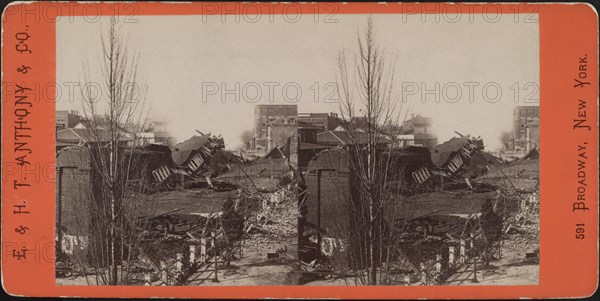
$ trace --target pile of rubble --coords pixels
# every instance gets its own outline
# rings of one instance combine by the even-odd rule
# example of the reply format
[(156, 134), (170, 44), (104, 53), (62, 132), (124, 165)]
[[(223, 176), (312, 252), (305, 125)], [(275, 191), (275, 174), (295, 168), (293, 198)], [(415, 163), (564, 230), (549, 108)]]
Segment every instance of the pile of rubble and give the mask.
[(506, 248), (516, 252), (513, 256), (513, 262), (519, 262), (525, 259), (533, 261), (539, 261), (539, 192), (534, 192), (523, 196), (519, 203), (519, 206), (515, 214), (509, 217), (505, 222), (504, 233), (505, 239), (504, 243)]
[[(414, 263), (421, 263), (420, 273), (424, 272), (430, 276), (438, 275), (427, 280), (441, 284), (447, 276), (459, 270), (461, 266), (445, 267), (444, 262), (449, 260), (445, 254), (449, 248), (460, 249), (459, 239), (463, 239), (467, 244), (475, 247), (472, 255), (468, 253), (464, 256), (476, 256), (486, 262), (509, 256), (513, 262), (521, 262), (527, 259), (533, 262), (538, 261), (539, 254), (539, 151), (534, 149), (538, 156), (529, 154), (518, 160), (506, 162), (487, 153), (482, 157), (483, 149), (475, 148), (467, 155), (463, 148), (453, 150), (454, 160), (451, 153), (447, 159), (453, 169), (452, 163), (459, 158), (460, 166), (454, 172), (453, 176), (441, 175), (446, 178), (433, 185), (434, 189), (443, 191), (419, 194), (407, 199), (404, 205), (409, 205), (412, 199), (419, 199), (414, 205), (415, 211), (411, 223), (418, 225), (416, 229), (424, 227), (430, 231), (425, 236), (434, 235), (439, 242), (444, 242), (441, 247), (423, 245), (423, 239), (413, 240), (409, 245), (413, 247), (420, 246), (418, 251), (413, 250), (421, 259), (413, 258)], [(426, 257), (423, 247), (439, 255), (431, 254)], [(435, 256), (442, 256), (441, 265), (437, 265), (438, 260)], [(465, 185), (459, 185), (462, 177)], [(451, 222), (448, 218), (454, 218), (456, 222)], [(472, 160), (478, 157), (484, 160)], [(407, 214), (407, 210), (403, 210), (403, 214)], [(439, 233), (436, 237), (436, 227)], [(410, 249), (404, 253), (411, 253)], [(494, 273), (490, 270), (486, 273)]]
[[(222, 255), (224, 250), (231, 250), (234, 260), (245, 253), (260, 250), (260, 254), (266, 249), (280, 247), (282, 241), (294, 238), (296, 233), (296, 197), (293, 185), (285, 185), (273, 192), (265, 193), (246, 186), (232, 191), (220, 192), (212, 192), (208, 189), (201, 195), (208, 196), (217, 204), (221, 206), (218, 211), (211, 214), (202, 214), (190, 211), (189, 207), (182, 209), (169, 211), (162, 215), (156, 215), (148, 218), (147, 226), (140, 238), (142, 242), (137, 257), (135, 271), (140, 274), (136, 277), (140, 282), (147, 273), (151, 274), (153, 283), (160, 277), (161, 261), (165, 264), (170, 281), (167, 285), (176, 284), (178, 280), (170, 276), (176, 274), (177, 253), (187, 254), (190, 245), (198, 245), (201, 239), (212, 240), (212, 234), (216, 233), (216, 253)], [(185, 198), (181, 197), (174, 201), (177, 196), (199, 196), (198, 189), (188, 189), (159, 194), (159, 198), (172, 206), (183, 205)], [(183, 261), (183, 266), (190, 266), (189, 262)]]
[[(135, 150), (145, 154), (147, 176), (135, 183), (145, 188), (123, 206), (127, 220), (127, 247), (120, 248), (127, 259), (120, 268), (130, 276), (132, 284), (154, 283), (159, 279), (169, 286), (183, 281), (183, 271), (191, 271), (194, 264), (190, 262), (193, 249), (202, 245), (205, 253), (232, 260), (241, 255), (244, 243), (275, 243), (293, 238), (296, 232), (296, 218), (295, 170), (284, 152), (278, 147), (267, 156), (249, 162), (225, 149), (224, 140), (219, 136), (199, 132), (195, 136), (171, 148), (165, 145), (151, 144)], [(71, 266), (58, 264), (57, 276), (76, 273)]]
[[(509, 245), (521, 255), (519, 259), (535, 257), (539, 249), (539, 152), (538, 148), (518, 160), (507, 162), (500, 157), (485, 151), (483, 139), (460, 135), (435, 147), (431, 153), (427, 148), (413, 146), (389, 152), (392, 161), (405, 168), (399, 172), (404, 175), (400, 181), (392, 183), (388, 192), (394, 200), (385, 210), (384, 217), (386, 224), (382, 230), (391, 233), (385, 242), (390, 253), (385, 255), (390, 261), (381, 259), (381, 266), (400, 283), (413, 283), (418, 280), (428, 284), (443, 284), (447, 277), (469, 264), (470, 258), (478, 258), (488, 265), (490, 261), (497, 259), (503, 247)], [(320, 249), (316, 243), (303, 242), (299, 249), (307, 255), (300, 259), (312, 273), (319, 266), (326, 268), (329, 261), (344, 260), (331, 255), (322, 241)], [(308, 203), (306, 212), (311, 222), (304, 222), (301, 226), (308, 226), (316, 221), (317, 206), (327, 206), (336, 195), (328, 185), (322, 184), (321, 196), (326, 195), (326, 204), (317, 205), (314, 201)], [(344, 176), (345, 167), (329, 166), (319, 160), (321, 156), (317, 155), (309, 162), (307, 175), (318, 168), (331, 168)], [(334, 226), (331, 220), (336, 218), (333, 210), (326, 211), (320, 210), (321, 226), (325, 233)], [(348, 194), (353, 191), (352, 175), (349, 180), (341, 183), (348, 186)], [(310, 185), (317, 187), (316, 182), (307, 181), (308, 191), (316, 194)]]
[(260, 233), (272, 238), (288, 238), (296, 235), (297, 208), (295, 191), (290, 184), (272, 193), (264, 194), (261, 204), (260, 211), (256, 214), (255, 221), (249, 221), (249, 225), (246, 229), (246, 233)]

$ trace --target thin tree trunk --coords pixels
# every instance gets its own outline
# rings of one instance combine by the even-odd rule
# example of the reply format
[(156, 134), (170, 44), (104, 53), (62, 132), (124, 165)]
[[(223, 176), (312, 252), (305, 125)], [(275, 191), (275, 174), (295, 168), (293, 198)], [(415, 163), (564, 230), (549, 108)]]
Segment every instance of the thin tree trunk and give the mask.
[[(359, 32), (357, 39), (357, 49), (354, 55), (354, 68), (348, 67), (345, 54), (342, 50), (338, 59), (339, 76), (338, 81), (338, 95), (340, 99), (340, 112), (347, 126), (347, 132), (350, 139), (348, 150), (350, 157), (351, 172), (355, 174), (358, 182), (358, 191), (349, 197), (348, 204), (354, 209), (351, 223), (354, 225), (354, 230), (359, 232), (357, 243), (351, 253), (353, 266), (358, 279), (362, 284), (377, 285), (388, 281), (389, 275), (385, 274), (390, 266), (383, 267), (382, 262), (390, 258), (390, 239), (386, 241), (383, 237), (388, 236), (386, 228), (388, 221), (384, 213), (392, 206), (386, 190), (387, 176), (390, 163), (382, 162), (381, 136), (385, 125), (397, 125), (403, 107), (394, 88), (394, 61), (389, 62), (385, 58), (383, 50), (376, 42), (372, 19), (370, 17), (363, 37)], [(366, 123), (362, 129), (358, 122), (354, 122), (355, 117), (365, 118)], [(365, 109), (360, 111), (365, 116), (356, 116), (357, 103)], [(392, 172), (401, 174), (402, 168)]]
[[(115, 231), (116, 211), (116, 207), (115, 184), (115, 169), (114, 164), (116, 161), (116, 155), (114, 145), (114, 141), (111, 141), (110, 160), (110, 167), (109, 178), (111, 183), (110, 192), (111, 196), (110, 203), (110, 256), (111, 267), (110, 274), (110, 284), (115, 285), (118, 283), (117, 278), (118, 278), (117, 267), (116, 241), (117, 239)], [(111, 101), (111, 111), (113, 105)]]

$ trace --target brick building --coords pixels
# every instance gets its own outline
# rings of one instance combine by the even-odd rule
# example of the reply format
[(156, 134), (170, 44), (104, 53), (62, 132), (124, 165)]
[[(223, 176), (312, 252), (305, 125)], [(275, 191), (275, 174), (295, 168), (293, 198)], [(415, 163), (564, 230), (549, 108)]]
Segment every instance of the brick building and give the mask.
[(267, 149), (269, 150), (276, 145), (281, 145), (281, 143), (285, 143), (284, 140), (296, 131), (297, 119), (297, 105), (257, 105), (255, 108), (255, 128), (254, 147), (257, 148)]
[[(319, 256), (319, 245), (322, 245), (324, 240), (336, 237), (341, 233), (346, 233), (349, 226), (348, 200), (350, 191), (350, 178), (348, 156), (348, 151), (341, 149), (330, 149), (318, 153), (308, 164), (307, 170), (303, 175), (306, 185), (306, 193), (300, 194), (299, 203), (301, 213), (298, 221), (299, 249), (299, 261), (310, 262)], [(318, 232), (317, 228), (323, 229)]]
[(93, 180), (89, 148), (82, 146), (71, 146), (58, 152), (56, 162), (57, 167), (56, 188), (57, 193), (56, 200), (56, 230), (57, 235), (56, 240), (61, 241), (60, 245), (63, 253), (80, 257), (85, 258), (85, 243), (88, 232), (90, 216), (90, 206)]
[(339, 118), (337, 113), (298, 113), (298, 121), (307, 124), (317, 127), (320, 131), (333, 130), (342, 124)]
[[(531, 123), (537, 120), (539, 122), (540, 112), (540, 106), (516, 106), (513, 110), (513, 149), (527, 149), (529, 143), (527, 140), (527, 126)], [(538, 124), (539, 129), (539, 123)]]
[(79, 112), (72, 110), (70, 111), (63, 110), (59, 111), (56, 111), (56, 130), (60, 130), (68, 128), (72, 128), (76, 126), (77, 124), (81, 122), (82, 118), (79, 114)]
[(283, 117), (286, 117), (294, 121), (294, 123), (297, 118), (297, 105), (255, 105), (255, 137), (267, 137), (267, 126), (272, 122)]
[[(99, 225), (107, 225), (106, 221), (107, 217), (101, 214), (108, 212), (101, 208), (108, 205), (106, 199), (101, 197), (103, 193), (102, 178), (98, 168), (94, 166), (92, 155), (99, 150), (88, 145), (72, 145), (58, 151), (56, 159), (56, 241), (62, 241), (56, 246), (61, 246), (62, 254), (74, 256), (79, 260), (85, 261), (89, 254), (88, 248), (94, 245), (99, 246), (101, 242), (91, 240), (103, 237), (100, 232), (107, 229), (99, 229)], [(160, 166), (165, 159), (165, 153), (156, 147), (161, 146), (156, 145), (146, 149), (125, 147), (121, 148), (122, 163), (127, 165), (130, 183), (138, 183), (152, 178), (151, 172)], [(132, 213), (131, 218), (136, 218), (136, 213)], [(97, 154), (95, 161), (99, 162)], [(133, 192), (138, 190), (131, 188)]]

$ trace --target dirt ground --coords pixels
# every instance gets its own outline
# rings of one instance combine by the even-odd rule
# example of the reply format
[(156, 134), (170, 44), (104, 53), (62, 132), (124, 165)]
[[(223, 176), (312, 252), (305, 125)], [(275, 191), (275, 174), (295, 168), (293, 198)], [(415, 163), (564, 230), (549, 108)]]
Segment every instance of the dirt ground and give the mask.
[[(222, 261), (218, 261), (218, 272), (217, 274), (218, 282), (213, 282), (214, 276), (214, 262), (208, 266), (208, 269), (197, 273), (188, 278), (187, 286), (240, 286), (273, 285), (293, 285), (297, 284), (298, 273), (296, 273), (297, 252), (296, 237), (284, 239), (275, 244), (260, 240), (256, 241), (248, 241), (245, 245), (247, 249), (243, 253), (241, 258), (232, 262), (229, 268), (225, 268)], [(287, 253), (285, 258), (268, 260), (267, 254), (282, 246), (287, 246)]]
[[(241, 244), (242, 253), (237, 255), (228, 268), (225, 268), (224, 262), (217, 262), (217, 274), (218, 282), (213, 282), (214, 276), (214, 260), (210, 266), (200, 268), (198, 272), (189, 277), (185, 285), (194, 286), (208, 285), (225, 286), (268, 285), (294, 285), (298, 283), (297, 235), (296, 224), (297, 208), (295, 194), (288, 197), (284, 197), (282, 202), (273, 206), (268, 212), (263, 212), (269, 222), (259, 224), (260, 230), (245, 234)], [(277, 255), (278, 258), (268, 258), (269, 253), (274, 254), (279, 249), (287, 250)]]

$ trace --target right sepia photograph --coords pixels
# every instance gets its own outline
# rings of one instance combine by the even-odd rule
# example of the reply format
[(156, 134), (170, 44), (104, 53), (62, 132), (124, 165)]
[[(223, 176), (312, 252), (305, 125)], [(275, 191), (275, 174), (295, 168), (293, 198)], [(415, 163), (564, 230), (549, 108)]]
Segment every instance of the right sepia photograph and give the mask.
[(344, 16), (343, 22), (351, 24), (333, 41), (345, 39), (331, 63), (336, 68), (333, 101), (304, 102), (298, 105), (298, 151), (299, 185), (298, 256), (302, 275), (299, 280), (300, 285), (420, 285), (443, 286), (537, 285), (539, 281), (539, 167), (540, 148), (539, 63), (539, 34), (537, 15), (506, 15), (493, 20), (480, 15), (449, 22), (438, 15), (372, 16)]

